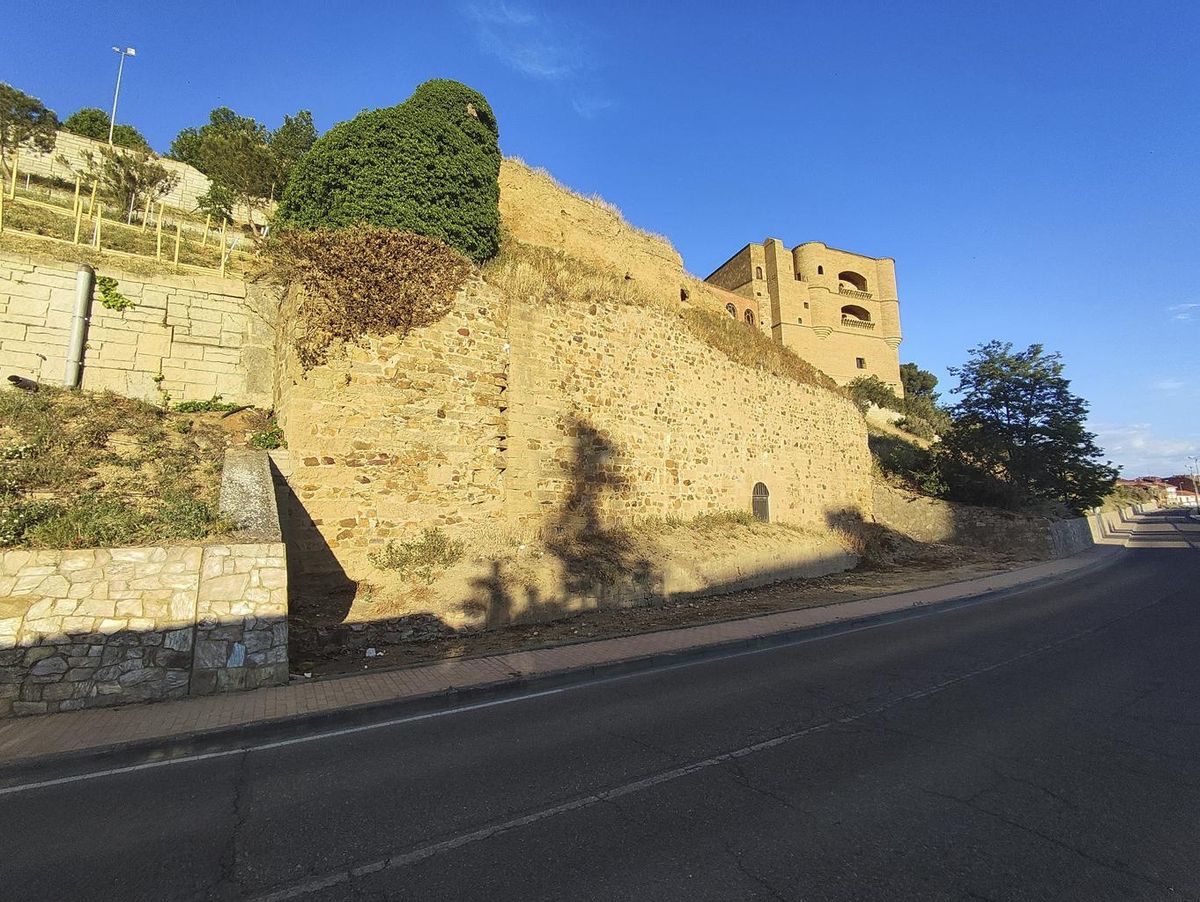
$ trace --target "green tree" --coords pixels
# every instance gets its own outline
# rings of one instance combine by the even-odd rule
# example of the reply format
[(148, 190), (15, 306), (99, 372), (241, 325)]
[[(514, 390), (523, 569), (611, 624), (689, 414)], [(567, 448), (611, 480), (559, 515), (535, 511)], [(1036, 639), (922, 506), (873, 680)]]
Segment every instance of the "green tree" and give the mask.
[(940, 446), (944, 475), (953, 497), (1014, 507), (1047, 500), (1060, 502), (1077, 512), (1096, 505), (1112, 487), (1118, 471), (1103, 461), (1093, 433), (1086, 431), (1087, 402), (1070, 392), (1060, 354), (1047, 354), (1038, 343), (1023, 351), (1014, 351), (1011, 344), (994, 341), (972, 349), (967, 364), (949, 371), (960, 380), (953, 392), (962, 398), (951, 410), (954, 419)]
[[(62, 123), (63, 130), (99, 141), (108, 142), (110, 119), (108, 114), (100, 108), (80, 108)], [(113, 130), (113, 145), (134, 148), (145, 151), (151, 151), (151, 147), (144, 137), (134, 126), (126, 124), (117, 124)]]
[(106, 147), (99, 148), (98, 154), (85, 154), (86, 169), (83, 174), (87, 180), (98, 180), (105, 195), (128, 217), (142, 209), (148, 199), (152, 202), (170, 192), (178, 182), (178, 175), (170, 171), (151, 153), (135, 148)]
[(219, 107), (210, 113), (209, 122), (200, 127), (183, 129), (172, 143), (169, 155), (198, 169), (210, 179), (213, 188), (201, 199), (200, 208), (208, 212), (229, 217), (234, 206), (242, 205), (253, 211), (264, 211), (274, 199), (283, 181), (316, 140), (316, 133), (310, 112), (302, 111), (293, 116), (286, 116), (280, 128), (272, 132), (251, 117), (241, 116), (228, 107)]
[(439, 80), (422, 83), (408, 100), (397, 106), (365, 112), (331, 129), (294, 168), (281, 199), (276, 221), (285, 228), (316, 229), (369, 224), (438, 238), (478, 262), (494, 257), (499, 247), (499, 167), (498, 130), (493, 112), (483, 95), (458, 82)]
[(0, 167), (6, 177), (10, 172), (9, 160), (21, 146), (27, 144), (42, 152), (49, 152), (53, 149), (58, 121), (55, 113), (44, 105), (41, 100), (25, 93), (6, 83), (0, 82)]
[(906, 397), (928, 397), (932, 401), (936, 402), (938, 395), (934, 390), (938, 383), (938, 378), (931, 372), (920, 368), (914, 363), (902, 363), (900, 367), (901, 381)]

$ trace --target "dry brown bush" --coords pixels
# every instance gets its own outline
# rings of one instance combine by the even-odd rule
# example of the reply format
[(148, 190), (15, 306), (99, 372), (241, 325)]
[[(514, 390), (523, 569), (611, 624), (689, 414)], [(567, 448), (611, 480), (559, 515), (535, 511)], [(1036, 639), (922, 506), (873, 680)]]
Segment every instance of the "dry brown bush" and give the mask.
[(414, 328), (431, 324), (444, 316), (472, 270), (472, 263), (437, 239), (389, 229), (363, 226), (349, 229), (283, 232), (275, 241), (273, 255), (285, 278), (305, 288), (297, 309), (299, 329), (294, 342), (302, 366), (306, 369), (325, 362), (331, 347), (341, 342), (354, 342), (366, 335), (404, 335)]

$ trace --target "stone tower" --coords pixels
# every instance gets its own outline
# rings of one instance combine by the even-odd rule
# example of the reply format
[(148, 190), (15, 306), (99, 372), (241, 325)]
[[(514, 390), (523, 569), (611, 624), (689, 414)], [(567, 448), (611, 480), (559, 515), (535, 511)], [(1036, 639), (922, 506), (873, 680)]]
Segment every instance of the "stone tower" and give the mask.
[(760, 244), (749, 244), (706, 278), (707, 282), (757, 303), (759, 314), (756, 326), (843, 385), (858, 377), (875, 375), (902, 396), (898, 350), (902, 338), (894, 265), (892, 258), (873, 258), (833, 248), (819, 242), (807, 242), (789, 250), (777, 239), (769, 238)]

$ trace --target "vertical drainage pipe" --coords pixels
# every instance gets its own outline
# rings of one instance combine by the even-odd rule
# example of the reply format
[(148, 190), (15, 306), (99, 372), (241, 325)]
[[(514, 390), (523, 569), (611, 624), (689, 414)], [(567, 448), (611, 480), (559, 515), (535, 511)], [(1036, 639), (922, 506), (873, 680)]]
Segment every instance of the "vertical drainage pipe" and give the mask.
[(95, 276), (94, 270), (89, 264), (79, 264), (77, 272), (75, 298), (75, 302), (65, 368), (64, 385), (70, 389), (80, 388), (85, 338), (90, 312)]

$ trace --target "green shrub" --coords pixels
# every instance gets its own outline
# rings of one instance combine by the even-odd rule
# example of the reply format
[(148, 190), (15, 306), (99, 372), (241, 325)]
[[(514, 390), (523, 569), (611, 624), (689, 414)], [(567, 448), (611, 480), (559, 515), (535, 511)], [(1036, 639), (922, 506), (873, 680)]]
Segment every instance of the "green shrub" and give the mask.
[(215, 395), (209, 400), (195, 400), (179, 402), (175, 406), (175, 410), (182, 413), (199, 413), (218, 412), (227, 413), (242, 409), (243, 405), (221, 401), (221, 395)]
[(133, 301), (118, 291), (118, 283), (116, 279), (108, 276), (96, 276), (96, 287), (101, 305), (107, 309), (117, 311), (123, 311), (134, 306)]
[(478, 263), (493, 257), (499, 248), (499, 172), (501, 159), (495, 116), (483, 95), (457, 82), (437, 79), (420, 85), (408, 100), (397, 106), (365, 112), (334, 127), (314, 144), (311, 151), (295, 166), (285, 188), (275, 221), (282, 227), (303, 229), (338, 228), (364, 224), (420, 234), (440, 239)]
[(274, 425), (269, 428), (251, 435), (248, 442), (252, 447), (262, 450), (272, 450), (281, 448), (285, 446), (283, 430), (278, 425)]
[(368, 554), (369, 561), (379, 569), (396, 571), (404, 578), (414, 577), (431, 584), (436, 572), (445, 569), (460, 560), (465, 549), (465, 543), (459, 540), (451, 540), (440, 528), (425, 529), (420, 539), (400, 542), (389, 540), (383, 549)]

